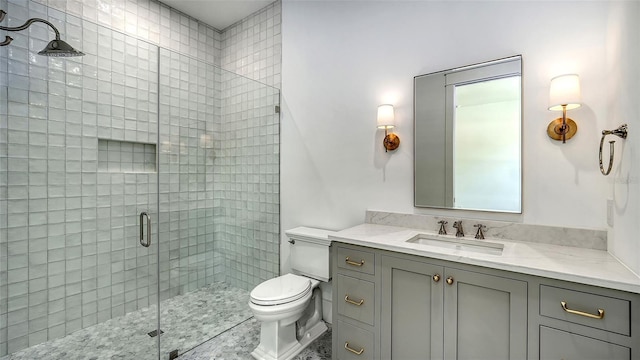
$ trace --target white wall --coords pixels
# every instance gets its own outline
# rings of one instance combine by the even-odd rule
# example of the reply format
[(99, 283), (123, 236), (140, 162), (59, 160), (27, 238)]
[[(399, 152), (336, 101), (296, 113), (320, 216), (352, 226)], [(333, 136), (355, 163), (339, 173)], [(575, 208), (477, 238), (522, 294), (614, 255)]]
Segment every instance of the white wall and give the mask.
[[(366, 209), (507, 220), (535, 224), (598, 229), (606, 228), (607, 180), (599, 172), (597, 163), (599, 132), (609, 125), (607, 66), (608, 14), (611, 5), (606, 2), (492, 2), (426, 1), (418, 2), (288, 1), (283, 2), (283, 59), (281, 139), (281, 225), (283, 230), (301, 225), (340, 229), (362, 223)], [(522, 53), (524, 70), (523, 85), (523, 159), (523, 215), (505, 215), (471, 212), (419, 209), (413, 208), (413, 77), (417, 75)], [(548, 87), (552, 76), (571, 72), (580, 73), (584, 105), (568, 115), (578, 121), (579, 133), (565, 145), (551, 140), (546, 135), (546, 124), (561, 114), (547, 111)], [(385, 153), (382, 147), (382, 132), (375, 128), (376, 107), (382, 103), (394, 103), (396, 111), (397, 132), (401, 139), (400, 149), (393, 153)], [(288, 244), (283, 241), (281, 269), (288, 271)]]
[[(616, 140), (616, 160), (614, 169), (607, 179), (609, 196), (614, 202), (614, 224), (609, 229), (609, 251), (618, 257), (634, 271), (640, 275), (640, 242), (638, 236), (640, 229), (640, 169), (638, 156), (640, 140), (640, 69), (637, 64), (640, 57), (640, 26), (637, 21), (640, 17), (640, 2), (618, 2), (613, 4), (609, 16), (609, 27), (607, 37), (607, 64), (606, 71), (608, 78), (607, 82), (611, 91), (608, 97), (607, 110), (611, 115), (607, 120), (607, 129), (613, 129), (623, 123), (629, 123), (629, 134), (626, 141), (613, 137), (606, 140)], [(608, 148), (603, 155), (608, 159)]]

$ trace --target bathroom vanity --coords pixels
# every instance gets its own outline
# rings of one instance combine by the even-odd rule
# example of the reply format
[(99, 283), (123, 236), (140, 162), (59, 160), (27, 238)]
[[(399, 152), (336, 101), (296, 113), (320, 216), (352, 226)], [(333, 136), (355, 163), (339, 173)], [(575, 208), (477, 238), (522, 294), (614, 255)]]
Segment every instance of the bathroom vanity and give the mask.
[(373, 224), (363, 224), (332, 235), (333, 277), (333, 355), (335, 359), (634, 359), (640, 359), (640, 279), (605, 251), (584, 248), (491, 239), (479, 240), (442, 236), (417, 229)]

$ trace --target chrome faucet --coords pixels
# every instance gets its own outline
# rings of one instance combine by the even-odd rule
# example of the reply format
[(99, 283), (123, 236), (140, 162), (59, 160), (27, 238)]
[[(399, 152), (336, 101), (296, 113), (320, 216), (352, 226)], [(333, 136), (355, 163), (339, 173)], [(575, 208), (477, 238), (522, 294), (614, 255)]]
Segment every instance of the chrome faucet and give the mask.
[(464, 232), (461, 219), (458, 221), (454, 222), (453, 227), (456, 228), (456, 237), (464, 237)]
[(446, 229), (445, 228), (445, 224), (449, 223), (448, 222), (444, 220), (437, 221), (439, 222), (437, 223), (441, 225), (440, 226), (438, 233), (440, 235), (447, 235)]
[(473, 226), (476, 227), (478, 229), (475, 236), (475, 239), (485, 239), (484, 235), (484, 231), (488, 228), (482, 224), (477, 224)]

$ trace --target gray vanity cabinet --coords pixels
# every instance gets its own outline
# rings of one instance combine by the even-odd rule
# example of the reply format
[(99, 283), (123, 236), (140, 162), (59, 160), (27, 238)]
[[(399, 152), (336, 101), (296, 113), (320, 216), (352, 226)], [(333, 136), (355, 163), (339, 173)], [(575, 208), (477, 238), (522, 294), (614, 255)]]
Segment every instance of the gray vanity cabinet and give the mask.
[(357, 359), (394, 360), (442, 359), (585, 360), (640, 360), (640, 294), (441, 260), (336, 242), (332, 247), (333, 291), (333, 358), (343, 360)]
[(525, 359), (527, 355), (527, 283), (522, 281), (428, 263), (421, 259), (408, 256), (393, 256), (383, 255), (381, 263), (382, 310), (381, 325), (382, 330), (381, 349), (382, 359)]

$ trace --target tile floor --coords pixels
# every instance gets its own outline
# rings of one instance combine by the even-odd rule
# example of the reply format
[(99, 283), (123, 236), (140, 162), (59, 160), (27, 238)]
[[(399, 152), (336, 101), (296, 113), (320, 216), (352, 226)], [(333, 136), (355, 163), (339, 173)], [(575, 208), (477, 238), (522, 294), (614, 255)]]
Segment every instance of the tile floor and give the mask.
[[(162, 360), (168, 359), (168, 353), (175, 348), (179, 350), (181, 360), (237, 359), (252, 359), (250, 352), (258, 345), (260, 324), (254, 319), (248, 305), (248, 292), (231, 287), (223, 283), (216, 283), (193, 292), (161, 302), (161, 329), (165, 332), (161, 336)], [(150, 338), (147, 333), (154, 328), (157, 308), (153, 306), (73, 333), (63, 338), (42, 343), (1, 358), (0, 360), (34, 360), (38, 359), (91, 360), (113, 359), (134, 360), (156, 360), (157, 338)], [(301, 360), (329, 360), (331, 356), (331, 332), (328, 331), (300, 354), (296, 359)]]

